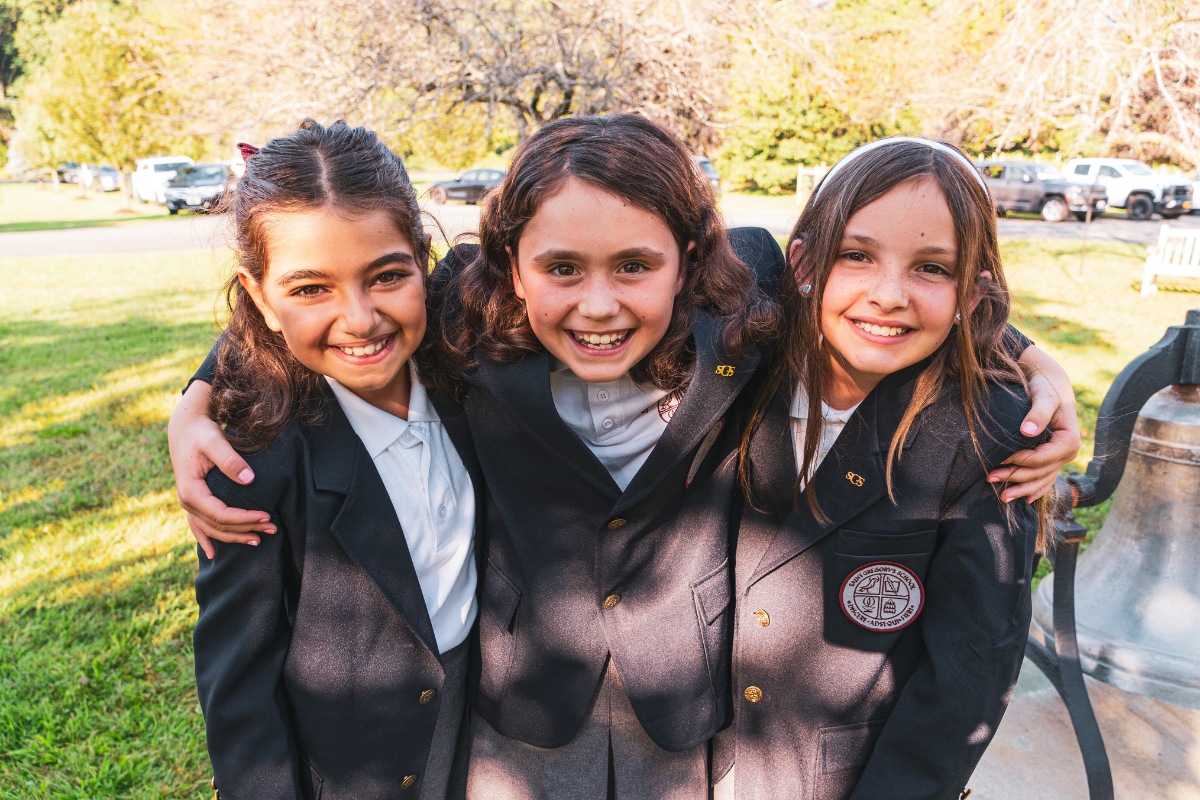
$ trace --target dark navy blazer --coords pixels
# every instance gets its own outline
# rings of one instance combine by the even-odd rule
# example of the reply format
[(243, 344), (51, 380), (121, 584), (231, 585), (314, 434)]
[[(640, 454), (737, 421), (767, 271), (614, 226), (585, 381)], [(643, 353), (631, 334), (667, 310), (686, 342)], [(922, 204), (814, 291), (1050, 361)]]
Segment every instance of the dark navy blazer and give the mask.
[[(985, 472), (1032, 441), (1014, 434), (1029, 406), (1019, 388), (992, 386), (980, 441), (983, 464), (969, 440), (958, 385), (951, 385), (912, 427), (892, 477), (895, 501), (889, 499), (885, 477), (887, 449), (908, 402), (919, 365), (885, 379), (860, 405), (814, 476), (816, 496), (827, 520), (817, 519), (802, 498), (798, 508), (790, 501), (797, 473), (789, 417), (790, 393), (779, 392), (754, 435), (749, 455), (754, 505), (737, 504), (734, 682), (734, 723), (715, 742), (714, 777), (719, 778), (736, 761), (736, 795), (764, 800), (920, 799), (957, 798), (1005, 711), (1021, 663), (1030, 615), (1030, 576), (1035, 553), (1036, 517), (1024, 502), (1002, 505)], [(923, 608), (907, 628), (879, 631), (853, 621), (841, 606), (848, 577), (877, 561), (902, 565), (923, 585)], [(732, 457), (719, 473), (727, 488), (732, 480)]]
[[(213, 561), (201, 555), (196, 591), (201, 610), (194, 636), (197, 681), (217, 786), (226, 800), (276, 798), (389, 798), (399, 796), (405, 776), (417, 776), (406, 795), (418, 793), (440, 707), (445, 673), (409, 550), (389, 496), (370, 457), (331, 394), (326, 392), (327, 419), (309, 430), (293, 425), (265, 449), (247, 456), (257, 478), (249, 486), (236, 485), (214, 469), (207, 478), (215, 494), (229, 505), (268, 511), (279, 531), (254, 548), (218, 543)], [(482, 483), (458, 406), (431, 398), (470, 472), (480, 508)]]

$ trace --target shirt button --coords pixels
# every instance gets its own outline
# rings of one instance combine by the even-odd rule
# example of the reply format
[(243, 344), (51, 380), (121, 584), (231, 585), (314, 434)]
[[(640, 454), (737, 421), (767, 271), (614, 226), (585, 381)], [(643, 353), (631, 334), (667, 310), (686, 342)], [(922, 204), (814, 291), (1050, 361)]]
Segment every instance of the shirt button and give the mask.
[(603, 602), (603, 608), (606, 610), (613, 610), (621, 602), (621, 595), (614, 593), (606, 597)]
[(603, 430), (611, 430), (615, 426), (615, 422), (611, 418), (603, 420), (602, 425)]
[(599, 390), (596, 395), (597, 400), (602, 401), (607, 401), (609, 398), (609, 392), (605, 390)]
[(418, 703), (422, 705), (428, 705), (434, 698), (437, 692), (433, 689), (426, 689), (419, 694)]
[(746, 700), (752, 703), (758, 703), (763, 697), (763, 692), (759, 687), (751, 685), (746, 688), (743, 693)]
[(627, 524), (627, 520), (623, 518), (614, 518), (607, 523), (606, 527), (610, 530), (617, 530), (623, 527)]
[(770, 622), (770, 615), (763, 609), (759, 609), (753, 613), (759, 625), (763, 627), (769, 626)]
[(438, 508), (438, 515), (440, 519), (445, 519), (447, 515), (447, 508), (443, 505)]
[(414, 437), (410, 431), (405, 431), (401, 437), (401, 441), (406, 444), (412, 442)]
[(413, 774), (404, 776), (401, 782), (401, 789), (409, 789), (415, 784), (417, 780), (417, 776)]

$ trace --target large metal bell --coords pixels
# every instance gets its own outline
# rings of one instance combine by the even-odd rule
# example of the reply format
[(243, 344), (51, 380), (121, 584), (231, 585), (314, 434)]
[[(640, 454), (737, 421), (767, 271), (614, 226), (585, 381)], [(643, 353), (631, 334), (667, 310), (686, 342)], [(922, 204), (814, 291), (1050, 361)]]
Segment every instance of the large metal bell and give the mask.
[[(1158, 392), (1143, 406), (1132, 436), (1127, 463), (1103, 529), (1088, 550), (1079, 557), (1075, 586), (1077, 630), (1083, 671), (1122, 690), (1189, 707), (1200, 708), (1200, 385), (1175, 385)], [(1034, 624), (1052, 637), (1052, 574), (1039, 585), (1034, 601)]]

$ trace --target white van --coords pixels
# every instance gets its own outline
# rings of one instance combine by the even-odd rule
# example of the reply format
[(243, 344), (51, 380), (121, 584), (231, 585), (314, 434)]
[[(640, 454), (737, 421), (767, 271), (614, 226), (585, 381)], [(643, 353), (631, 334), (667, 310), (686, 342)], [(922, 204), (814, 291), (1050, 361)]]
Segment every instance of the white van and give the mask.
[(150, 202), (165, 203), (164, 191), (167, 183), (180, 167), (194, 164), (194, 160), (186, 156), (166, 156), (140, 159), (136, 161), (136, 167), (132, 178), (133, 194), (135, 199), (142, 202)]

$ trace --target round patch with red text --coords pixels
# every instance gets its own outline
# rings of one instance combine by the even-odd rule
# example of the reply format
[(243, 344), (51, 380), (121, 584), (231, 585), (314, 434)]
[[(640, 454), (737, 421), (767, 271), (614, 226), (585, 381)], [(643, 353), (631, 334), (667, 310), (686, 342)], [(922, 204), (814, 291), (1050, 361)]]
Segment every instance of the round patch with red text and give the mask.
[(896, 563), (879, 561), (866, 564), (852, 571), (843, 582), (840, 591), (840, 605), (846, 616), (859, 627), (876, 632), (890, 632), (905, 628), (915, 620), (923, 608), (924, 588), (919, 578), (908, 568)]

